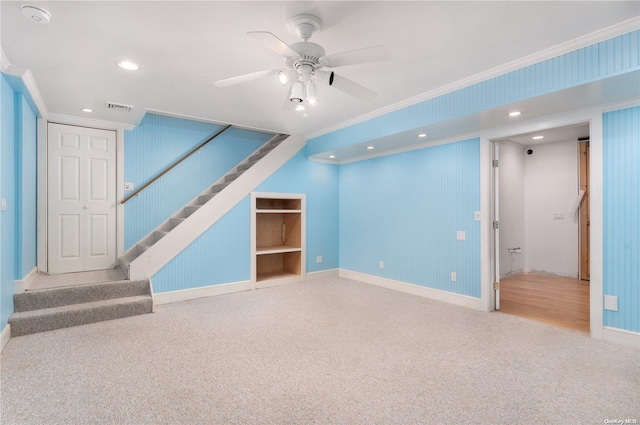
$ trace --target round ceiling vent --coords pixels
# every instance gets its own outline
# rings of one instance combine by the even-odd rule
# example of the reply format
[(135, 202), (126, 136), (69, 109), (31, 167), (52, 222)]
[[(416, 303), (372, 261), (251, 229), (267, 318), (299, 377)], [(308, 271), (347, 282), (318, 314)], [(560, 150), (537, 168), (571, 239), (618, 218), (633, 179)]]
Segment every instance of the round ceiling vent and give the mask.
[(46, 24), (50, 22), (51, 16), (49, 12), (42, 8), (34, 6), (28, 5), (24, 5), (22, 8), (23, 15), (28, 19), (34, 22), (42, 24)]

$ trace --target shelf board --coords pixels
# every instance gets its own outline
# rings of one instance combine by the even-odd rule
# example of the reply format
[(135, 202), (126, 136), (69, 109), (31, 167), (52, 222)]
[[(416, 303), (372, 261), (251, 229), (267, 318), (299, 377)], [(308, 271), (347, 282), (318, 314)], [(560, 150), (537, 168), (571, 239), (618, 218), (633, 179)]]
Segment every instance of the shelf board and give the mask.
[(295, 213), (301, 213), (301, 210), (285, 209), (259, 209), (255, 211), (257, 212), (255, 213), (262, 214), (270, 214)]
[(256, 255), (262, 255), (282, 253), (293, 252), (301, 252), (302, 248), (298, 247), (288, 246), (269, 246), (265, 247), (256, 247)]
[(279, 272), (274, 272), (258, 273), (257, 277), (257, 281), (259, 282), (269, 280), (280, 279), (287, 278), (298, 277), (301, 275), (293, 273), (284, 271), (277, 271)]

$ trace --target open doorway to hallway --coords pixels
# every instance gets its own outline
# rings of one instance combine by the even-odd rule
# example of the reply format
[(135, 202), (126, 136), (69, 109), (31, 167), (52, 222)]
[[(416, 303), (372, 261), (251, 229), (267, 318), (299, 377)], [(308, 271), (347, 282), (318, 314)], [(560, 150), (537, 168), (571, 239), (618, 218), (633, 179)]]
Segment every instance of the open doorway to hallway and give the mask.
[[(495, 171), (498, 226), (496, 233), (496, 273), (499, 283), (499, 311), (573, 329), (588, 332), (590, 303), (589, 276), (588, 153), (589, 123), (516, 135), (494, 140), (495, 157), (499, 160)], [(581, 156), (588, 157), (581, 161)]]

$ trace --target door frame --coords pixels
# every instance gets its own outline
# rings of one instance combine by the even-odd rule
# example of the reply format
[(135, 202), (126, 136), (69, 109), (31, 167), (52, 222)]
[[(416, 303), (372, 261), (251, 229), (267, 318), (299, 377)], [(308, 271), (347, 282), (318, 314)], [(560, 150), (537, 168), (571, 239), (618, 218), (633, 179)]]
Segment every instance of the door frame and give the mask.
[(37, 257), (37, 270), (42, 273), (48, 273), (48, 194), (48, 181), (47, 177), (48, 169), (47, 161), (48, 143), (48, 124), (51, 123), (115, 131), (116, 137), (116, 261), (124, 252), (124, 207), (119, 201), (124, 198), (124, 130), (132, 130), (134, 126), (124, 124), (84, 118), (50, 114), (47, 118), (37, 118), (37, 125)]
[[(604, 330), (603, 321), (603, 175), (602, 152), (602, 116), (604, 112), (624, 108), (626, 104), (621, 105), (613, 105), (529, 121), (516, 123), (488, 131), (480, 137), (481, 141), (481, 149), (492, 152), (492, 140), (507, 137), (514, 134), (527, 133), (547, 129), (585, 123), (589, 122), (590, 130), (590, 205), (591, 219), (590, 238), (591, 242), (590, 251), (590, 333), (593, 338), (603, 339)], [(480, 179), (486, 186), (481, 194), (487, 215), (487, 219), (483, 226), (487, 237), (482, 243), (482, 249), (487, 254), (482, 256), (490, 258), (489, 265), (483, 273), (482, 293), (490, 298), (484, 301), (491, 311), (495, 310), (496, 297), (493, 288), (493, 280), (492, 271), (495, 261), (492, 222), (495, 218), (491, 207), (494, 197), (495, 188), (491, 177), (492, 169), (492, 155), (481, 155), (481, 172), (484, 177)], [(519, 110), (518, 105), (512, 105), (512, 110)]]

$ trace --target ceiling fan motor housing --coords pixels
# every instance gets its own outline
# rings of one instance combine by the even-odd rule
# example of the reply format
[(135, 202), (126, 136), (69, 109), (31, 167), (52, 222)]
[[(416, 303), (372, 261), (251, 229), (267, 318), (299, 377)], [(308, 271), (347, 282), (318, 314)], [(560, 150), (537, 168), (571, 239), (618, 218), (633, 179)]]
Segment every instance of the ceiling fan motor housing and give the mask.
[(301, 14), (303, 15), (297, 15), (291, 18), (288, 22), (288, 27), (291, 32), (295, 34), (304, 41), (307, 41), (312, 36), (315, 31), (320, 31), (322, 24), (321, 20), (317, 17), (313, 15)]

